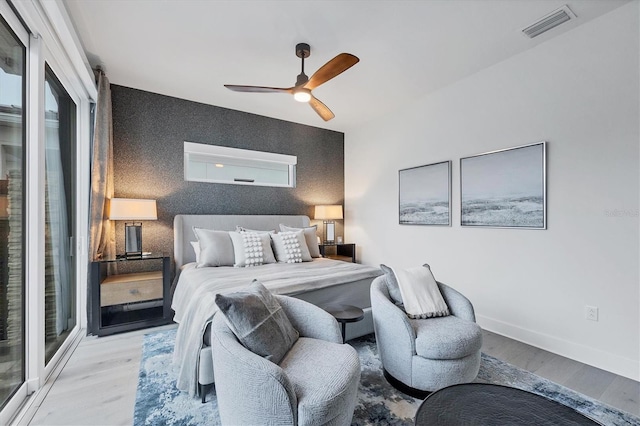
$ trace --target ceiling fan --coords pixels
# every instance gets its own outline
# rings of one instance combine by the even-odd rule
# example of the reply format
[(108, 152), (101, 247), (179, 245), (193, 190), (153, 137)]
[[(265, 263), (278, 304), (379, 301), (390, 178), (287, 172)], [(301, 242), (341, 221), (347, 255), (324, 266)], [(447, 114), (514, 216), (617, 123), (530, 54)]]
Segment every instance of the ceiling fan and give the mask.
[(359, 62), (359, 58), (349, 53), (341, 53), (329, 61), (320, 68), (309, 78), (304, 72), (304, 60), (310, 56), (310, 46), (306, 43), (300, 43), (296, 45), (296, 56), (302, 59), (302, 71), (297, 77), (296, 85), (288, 88), (265, 87), (259, 86), (227, 85), (223, 85), (228, 89), (240, 92), (269, 93), (291, 93), (298, 102), (307, 102), (323, 120), (328, 121), (335, 117), (332, 111), (323, 103), (312, 95), (312, 90), (340, 74)]

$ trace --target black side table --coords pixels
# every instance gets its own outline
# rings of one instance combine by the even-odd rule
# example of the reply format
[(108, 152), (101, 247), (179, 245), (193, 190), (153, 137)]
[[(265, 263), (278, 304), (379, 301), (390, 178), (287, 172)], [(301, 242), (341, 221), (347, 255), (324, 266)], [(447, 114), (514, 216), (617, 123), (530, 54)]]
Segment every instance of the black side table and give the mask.
[[(160, 253), (155, 253), (149, 255), (133, 257), (119, 257), (91, 262), (91, 279), (90, 288), (91, 292), (89, 321), (88, 328), (90, 333), (99, 336), (104, 336), (126, 331), (168, 324), (172, 322), (170, 304), (170, 257)], [(110, 265), (117, 265), (118, 273), (110, 273)]]
[(341, 329), (343, 344), (346, 340), (345, 337), (346, 327), (346, 323), (350, 323), (357, 322), (364, 319), (364, 311), (360, 308), (350, 305), (330, 305), (323, 308), (327, 311), (327, 312), (334, 316), (341, 325)]
[(327, 258), (349, 262), (356, 263), (356, 243), (344, 243), (340, 244), (335, 243), (335, 244), (319, 244), (320, 253), (322, 256)]

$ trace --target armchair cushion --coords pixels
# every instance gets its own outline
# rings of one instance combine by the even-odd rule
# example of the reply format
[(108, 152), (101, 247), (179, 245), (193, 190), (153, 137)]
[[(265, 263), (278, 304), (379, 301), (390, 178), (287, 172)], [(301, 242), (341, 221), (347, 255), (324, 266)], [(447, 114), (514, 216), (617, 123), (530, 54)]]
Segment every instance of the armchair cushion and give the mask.
[(469, 321), (452, 316), (434, 318), (409, 320), (414, 328), (416, 334), (415, 347), (417, 355), (429, 359), (457, 359), (465, 357), (476, 352), (480, 351), (482, 344), (482, 337), (481, 328), (474, 322)]
[(354, 348), (349, 345), (328, 342), (316, 339), (301, 337), (297, 341), (279, 364), (291, 383), (298, 401), (298, 425), (319, 424), (317, 419), (323, 419), (323, 424), (344, 424), (344, 421), (335, 422), (336, 418), (352, 412), (354, 402), (346, 395), (355, 395), (360, 377), (360, 364), (358, 356)]
[(275, 296), (258, 281), (254, 281), (247, 290), (224, 295), (216, 294), (215, 302), (229, 327), (241, 343), (252, 352), (263, 357), (276, 364), (280, 362), (299, 337)]

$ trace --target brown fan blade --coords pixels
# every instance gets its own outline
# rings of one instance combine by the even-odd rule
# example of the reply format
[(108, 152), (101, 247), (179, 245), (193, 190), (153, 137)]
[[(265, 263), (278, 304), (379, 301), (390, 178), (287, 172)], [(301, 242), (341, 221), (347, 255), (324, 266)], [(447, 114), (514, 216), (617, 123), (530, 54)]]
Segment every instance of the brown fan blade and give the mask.
[(309, 80), (303, 87), (312, 90), (317, 87), (340, 74), (359, 62), (359, 58), (351, 54), (345, 53), (341, 53), (329, 61), (314, 73)]
[(231, 85), (223, 85), (227, 88), (234, 91), (241, 92), (266, 93), (282, 93), (280, 92), (288, 93), (292, 94), (293, 87), (287, 88), (264, 87), (260, 86), (253, 86)]
[(335, 117), (332, 111), (323, 103), (312, 95), (311, 94), (311, 98), (308, 103), (314, 110), (324, 121), (328, 121)]

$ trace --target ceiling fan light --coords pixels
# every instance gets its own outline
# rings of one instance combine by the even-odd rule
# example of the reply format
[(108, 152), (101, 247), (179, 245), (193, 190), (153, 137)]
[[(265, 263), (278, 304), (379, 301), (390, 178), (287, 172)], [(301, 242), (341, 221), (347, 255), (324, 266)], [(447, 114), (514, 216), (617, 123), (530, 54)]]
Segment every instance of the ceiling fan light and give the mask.
[(311, 98), (311, 94), (310, 90), (306, 89), (300, 89), (296, 91), (295, 91), (293, 95), (295, 100), (299, 102), (309, 102)]

